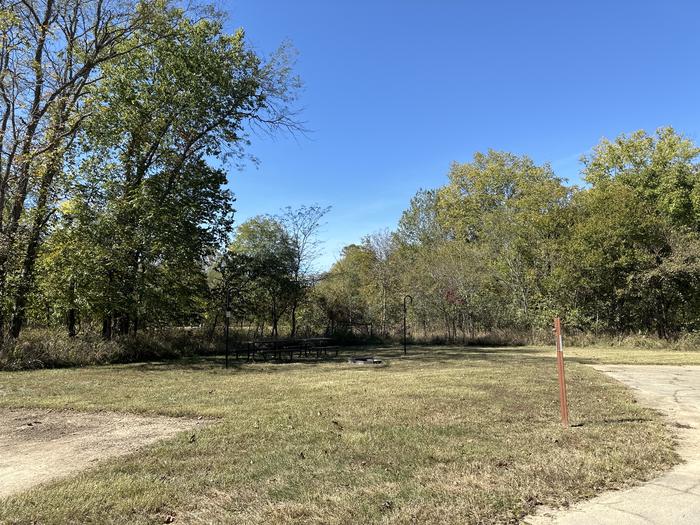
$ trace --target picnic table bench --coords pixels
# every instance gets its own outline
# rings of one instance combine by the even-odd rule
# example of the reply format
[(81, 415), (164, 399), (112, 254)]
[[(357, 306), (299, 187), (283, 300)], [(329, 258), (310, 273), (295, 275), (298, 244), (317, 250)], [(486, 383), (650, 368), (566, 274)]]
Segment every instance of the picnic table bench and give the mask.
[[(271, 355), (273, 359), (283, 360), (283, 357), (288, 355), (291, 362), (294, 358), (295, 354), (298, 354), (299, 359), (315, 354), (315, 358), (319, 359), (321, 355), (328, 356), (328, 351), (334, 351), (337, 358), (339, 347), (334, 345), (330, 345), (333, 339), (324, 337), (312, 337), (314, 338), (290, 339), (260, 339), (243, 342), (243, 348), (247, 355), (247, 360), (255, 360), (256, 356), (261, 356), (263, 360), (268, 360), (268, 355)], [(236, 359), (239, 359), (240, 349), (236, 348)]]

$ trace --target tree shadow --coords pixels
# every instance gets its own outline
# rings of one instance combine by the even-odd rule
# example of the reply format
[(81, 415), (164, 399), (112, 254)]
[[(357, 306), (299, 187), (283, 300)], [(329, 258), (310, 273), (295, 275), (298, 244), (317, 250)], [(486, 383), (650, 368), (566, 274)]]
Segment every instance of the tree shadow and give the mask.
[[(340, 348), (337, 356), (333, 355), (322, 356), (318, 359), (313, 356), (298, 358), (277, 360), (247, 359), (245, 355), (239, 355), (238, 360), (233, 355), (229, 357), (229, 370), (236, 372), (273, 373), (302, 368), (310, 368), (327, 365), (325, 371), (329, 371), (328, 365), (339, 365), (336, 370), (345, 370), (349, 367), (365, 370), (381, 369), (386, 370), (394, 364), (430, 365), (467, 363), (478, 364), (483, 362), (509, 364), (521, 363), (549, 365), (554, 359), (554, 355), (547, 355), (542, 351), (528, 347), (427, 346), (410, 346), (404, 355), (402, 346), (349, 346)], [(111, 366), (140, 371), (187, 370), (220, 373), (225, 370), (225, 356), (220, 355), (182, 357), (178, 359), (153, 361)], [(349, 357), (372, 356), (383, 360), (389, 366), (377, 367), (359, 366), (348, 363)]]
[(583, 421), (578, 421), (570, 426), (577, 427), (605, 425), (612, 425), (628, 423), (641, 423), (655, 421), (651, 418), (637, 417), (624, 417), (620, 418), (607, 418), (599, 420)]

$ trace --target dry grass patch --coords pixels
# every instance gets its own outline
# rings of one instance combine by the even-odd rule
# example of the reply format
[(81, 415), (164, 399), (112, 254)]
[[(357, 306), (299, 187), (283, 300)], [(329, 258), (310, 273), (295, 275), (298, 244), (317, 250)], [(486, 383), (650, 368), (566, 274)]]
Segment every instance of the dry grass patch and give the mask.
[(655, 412), (639, 406), (622, 386), (590, 368), (572, 362), (568, 368), (572, 418), (582, 426), (563, 431), (558, 422), (558, 398), (554, 359), (535, 350), (509, 349), (412, 348), (408, 359), (392, 348), (373, 352), (390, 360), (385, 368), (355, 367), (341, 361), (316, 364), (251, 364), (224, 372), (216, 361), (179, 362), (1, 374), (0, 405), (115, 410), (154, 414), (221, 417), (221, 422), (198, 431), (194, 443), (181, 435), (72, 478), (11, 497), (0, 504), (0, 523), (30, 523), (98, 522), (103, 523), (311, 523), (515, 523), (539, 504), (564, 505), (606, 489), (649, 478), (676, 461), (671, 434)]
[[(589, 346), (585, 347), (565, 347), (564, 352), (567, 360), (587, 364), (612, 364), (679, 365), (700, 365), (700, 348), (693, 350), (681, 350), (669, 348), (640, 348), (612, 346)], [(552, 349), (547, 347), (522, 347), (521, 352), (535, 356), (546, 356), (552, 354)]]

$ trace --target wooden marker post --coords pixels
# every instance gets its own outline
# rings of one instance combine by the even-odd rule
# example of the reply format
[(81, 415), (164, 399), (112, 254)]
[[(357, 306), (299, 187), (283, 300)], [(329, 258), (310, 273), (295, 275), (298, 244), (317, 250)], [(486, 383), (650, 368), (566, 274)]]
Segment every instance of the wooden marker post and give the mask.
[(231, 308), (230, 301), (231, 303), (231, 298), (230, 289), (226, 289), (225, 308), (225, 368), (228, 369), (229, 365), (229, 332), (230, 328)]
[(561, 323), (558, 317), (554, 319), (554, 329), (556, 341), (557, 366), (559, 383), (560, 397), (560, 409), (562, 425), (567, 429), (569, 426), (569, 421), (568, 404), (566, 387), (564, 363), (563, 348), (563, 342), (561, 330)]

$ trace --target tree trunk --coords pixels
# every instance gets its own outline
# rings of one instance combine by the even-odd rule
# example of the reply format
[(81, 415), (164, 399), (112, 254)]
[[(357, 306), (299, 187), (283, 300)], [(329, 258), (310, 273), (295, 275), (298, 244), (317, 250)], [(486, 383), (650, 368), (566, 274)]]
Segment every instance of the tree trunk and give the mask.
[(77, 313), (75, 308), (68, 309), (67, 318), (67, 322), (68, 336), (72, 338), (77, 335), (76, 329)]
[[(25, 213), (25, 203), (29, 190), (33, 155), (31, 155), (35, 137), (42, 117), (40, 109), (44, 85), (44, 56), (51, 18), (54, 11), (54, 0), (48, 0), (44, 8), (43, 23), (38, 25), (37, 39), (34, 54), (35, 80), (33, 90), (33, 98), (29, 112), (30, 117), (22, 143), (19, 159), (21, 159), (17, 177), (17, 184), (7, 226), (2, 233), (5, 239), (6, 249), (0, 251), (0, 298), (4, 298), (7, 291), (6, 287), (9, 268), (10, 255), (16, 248), (17, 235), (22, 217)], [(25, 299), (14, 307), (20, 306), (20, 318), (15, 320), (13, 315), (10, 330), (12, 336), (19, 335), (23, 321)], [(3, 186), (3, 208), (5, 204), (4, 200), (7, 195)], [(2, 209), (3, 216), (6, 209)]]
[(118, 319), (118, 331), (120, 335), (125, 336), (129, 334), (129, 332), (131, 321), (130, 317), (128, 313), (123, 313)]
[(208, 339), (210, 343), (213, 341), (214, 334), (217, 326), (219, 317), (219, 313), (217, 309), (217, 311), (210, 330)]
[(76, 331), (77, 311), (75, 307), (75, 283), (71, 280), (69, 287), (69, 295), (70, 307), (67, 313), (67, 328), (69, 337), (75, 337), (77, 333)]
[(112, 340), (112, 323), (113, 319), (111, 314), (106, 314), (103, 316), (102, 327), (102, 335), (103, 339), (108, 340)]
[(382, 287), (382, 335), (385, 336), (387, 335), (387, 331), (386, 327), (387, 321), (387, 306), (386, 287), (383, 282)]
[(37, 213), (32, 229), (31, 236), (28, 244), (23, 263), (21, 275), (14, 298), (13, 313), (11, 321), (10, 334), (15, 339), (19, 337), (26, 318), (26, 309), (28, 298), (33, 282), (35, 263), (39, 245), (39, 240), (40, 232), (43, 227), (43, 219), (39, 218)]
[(291, 332), (290, 337), (293, 339), (296, 335), (297, 328), (296, 321), (297, 300), (296, 297), (293, 301), (291, 308)]
[(273, 312), (272, 317), (272, 325), (271, 336), (275, 339), (278, 335), (278, 320), (277, 316), (275, 312)]
[(35, 265), (41, 240), (41, 236), (51, 214), (48, 210), (50, 192), (53, 182), (62, 169), (64, 151), (62, 149), (59, 139), (65, 125), (65, 102), (60, 102), (58, 108), (58, 113), (52, 124), (52, 128), (50, 132), (50, 140), (53, 150), (42, 175), (40, 181), (34, 215), (29, 232), (27, 245), (24, 255), (19, 283), (14, 295), (14, 305), (11, 323), (11, 334), (13, 338), (18, 338), (26, 318), (26, 308), (29, 294), (33, 286)]
[(662, 292), (657, 292), (656, 321), (657, 334), (660, 339), (667, 339), (669, 336), (668, 323), (666, 310), (667, 312), (666, 304)]

